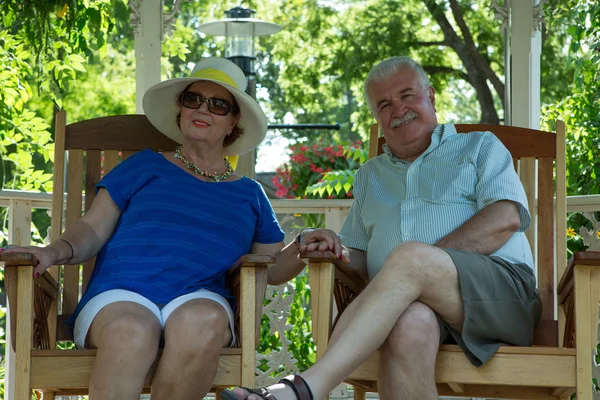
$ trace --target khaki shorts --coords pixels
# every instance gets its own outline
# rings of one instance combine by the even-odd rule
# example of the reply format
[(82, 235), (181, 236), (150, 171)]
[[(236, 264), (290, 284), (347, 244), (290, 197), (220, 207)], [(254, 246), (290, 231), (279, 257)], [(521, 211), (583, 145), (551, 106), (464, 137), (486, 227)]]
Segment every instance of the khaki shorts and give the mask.
[(487, 256), (472, 252), (452, 249), (445, 249), (452, 259), (457, 268), (461, 294), (464, 304), (464, 320), (462, 333), (456, 332), (438, 316), (440, 327), (440, 343), (457, 343), (474, 366), (480, 366), (489, 360), (501, 345), (532, 346), (535, 328), (540, 320), (542, 309), (541, 302), (532, 269), (524, 264), (513, 264), (495, 256)]

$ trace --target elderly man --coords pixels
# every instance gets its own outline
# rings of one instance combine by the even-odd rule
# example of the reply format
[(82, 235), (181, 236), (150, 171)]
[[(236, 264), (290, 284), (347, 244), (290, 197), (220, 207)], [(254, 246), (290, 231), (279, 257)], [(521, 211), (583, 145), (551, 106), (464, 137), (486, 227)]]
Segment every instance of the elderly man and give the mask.
[(366, 98), (387, 142), (383, 154), (367, 162), (357, 171), (354, 188), (355, 200), (340, 234), (341, 240), (330, 230), (304, 231), (299, 240), (300, 250), (333, 250), (341, 260), (369, 280), (369, 284), (341, 316), (325, 354), (314, 366), (301, 374), (285, 378), (277, 385), (256, 390), (236, 389), (232, 398), (295, 400), (321, 399), (380, 347), (381, 353), (378, 387), (381, 399), (437, 399), (435, 380), (435, 362), (439, 344), (449, 341), (457, 342), (471, 362), (478, 367), (486, 362), (502, 343), (525, 346), (532, 344), (534, 329), (541, 316), (541, 302), (536, 288), (531, 251), (524, 232), (531, 223), (525, 194), (513, 167), (511, 154), (491, 132), (458, 133), (452, 124), (437, 125), (435, 94), (423, 69), (408, 57), (395, 57), (379, 63), (370, 72), (365, 83)]

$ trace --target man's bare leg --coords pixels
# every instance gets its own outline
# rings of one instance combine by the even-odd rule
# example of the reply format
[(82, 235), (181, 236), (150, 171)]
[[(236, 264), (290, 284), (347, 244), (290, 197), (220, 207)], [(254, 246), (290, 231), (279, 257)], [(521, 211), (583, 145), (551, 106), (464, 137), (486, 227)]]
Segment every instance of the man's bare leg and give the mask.
[[(350, 319), (345, 311), (340, 318), (339, 325), (346, 328), (335, 335), (322, 358), (315, 365), (300, 375), (305, 379), (312, 391), (315, 399), (320, 399), (341, 382), (383, 344), (402, 315), (412, 303), (418, 300), (432, 309), (451, 325), (460, 327), (464, 317), (456, 267), (448, 254), (440, 248), (416, 242), (409, 242), (399, 246), (389, 255), (380, 272), (352, 304), (353, 314)], [(281, 383), (270, 387), (277, 400), (295, 400), (294, 394)], [(238, 388), (236, 392), (240, 399), (260, 400), (257, 396), (248, 394)]]
[(378, 385), (379, 395), (382, 400), (434, 400), (438, 398), (435, 382), (435, 365), (436, 357), (439, 346), (439, 325), (434, 312), (427, 306), (419, 302), (413, 302), (399, 319), (381, 348), (380, 357)]

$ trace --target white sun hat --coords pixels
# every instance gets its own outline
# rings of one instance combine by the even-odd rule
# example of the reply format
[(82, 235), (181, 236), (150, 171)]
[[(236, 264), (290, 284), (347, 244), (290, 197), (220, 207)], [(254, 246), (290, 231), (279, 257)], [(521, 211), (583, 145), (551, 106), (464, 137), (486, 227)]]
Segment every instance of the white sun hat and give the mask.
[(241, 69), (231, 61), (223, 58), (212, 57), (203, 59), (197, 63), (189, 77), (166, 80), (153, 86), (145, 92), (143, 99), (143, 109), (149, 121), (161, 132), (178, 143), (183, 143), (183, 135), (177, 123), (176, 118), (179, 113), (178, 99), (183, 90), (193, 82), (201, 80), (214, 82), (224, 87), (234, 96), (240, 109), (240, 118), (237, 126), (245, 132), (230, 145), (223, 148), (223, 154), (227, 156), (241, 155), (254, 149), (260, 144), (266, 135), (267, 127), (267, 120), (263, 111), (257, 102), (244, 91), (247, 86), (247, 80)]

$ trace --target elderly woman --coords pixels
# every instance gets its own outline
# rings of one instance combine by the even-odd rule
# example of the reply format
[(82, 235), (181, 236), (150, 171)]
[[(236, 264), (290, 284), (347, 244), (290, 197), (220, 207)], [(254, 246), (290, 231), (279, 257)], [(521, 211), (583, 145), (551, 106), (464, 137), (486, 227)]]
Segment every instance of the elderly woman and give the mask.
[(165, 81), (149, 89), (143, 99), (144, 110), (151, 123), (160, 131), (180, 144), (174, 152), (157, 153), (146, 149), (130, 157), (103, 178), (97, 187), (98, 193), (88, 212), (66, 230), (58, 240), (45, 247), (11, 247), (10, 252), (30, 252), (36, 259), (34, 274), (36, 278), (53, 264), (78, 264), (98, 254), (92, 278), (70, 322), (78, 348), (96, 348), (97, 354), (90, 382), (90, 399), (139, 399), (145, 377), (164, 339), (164, 348), (152, 385), (152, 400), (202, 398), (214, 380), (221, 348), (231, 345), (234, 341), (232, 297), (226, 284), (226, 271), (239, 257), (247, 253), (276, 254), (276, 265), (269, 270), (268, 283), (279, 284), (297, 274), (305, 265), (298, 260), (298, 245), (284, 246), (282, 231), (262, 187), (255, 181), (235, 173), (225, 156), (245, 153), (253, 149), (263, 140), (267, 128), (266, 117), (256, 101), (245, 93), (246, 79), (239, 67), (226, 59), (208, 58), (197, 63), (190, 77)]

